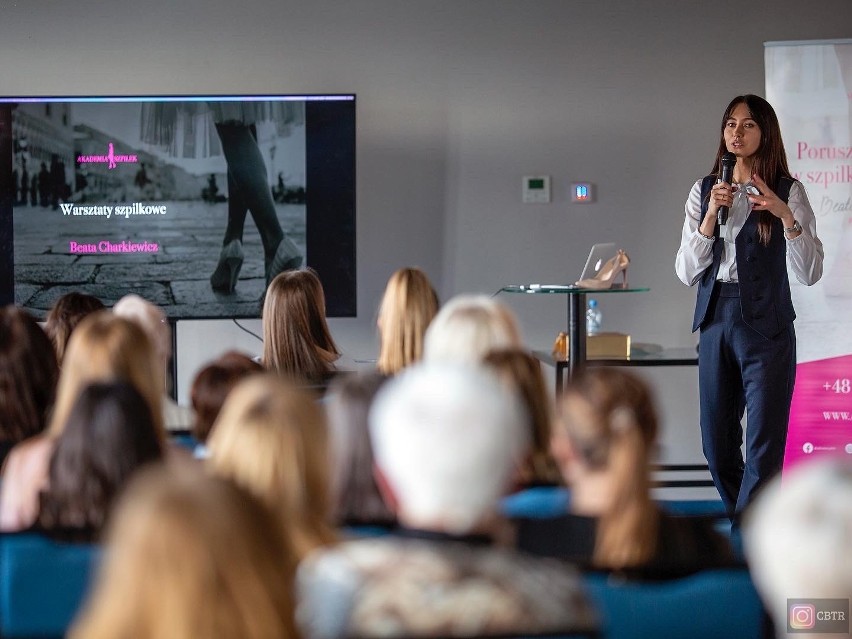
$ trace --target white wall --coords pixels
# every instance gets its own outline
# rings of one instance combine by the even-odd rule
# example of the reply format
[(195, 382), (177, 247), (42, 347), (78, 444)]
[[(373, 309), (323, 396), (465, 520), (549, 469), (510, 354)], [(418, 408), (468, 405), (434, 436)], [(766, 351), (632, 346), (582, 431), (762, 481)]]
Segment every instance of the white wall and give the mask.
[[(443, 299), (462, 291), (493, 292), (506, 283), (568, 280), (580, 270), (590, 243), (611, 239), (630, 252), (630, 282), (651, 287), (650, 293), (601, 297), (606, 328), (631, 333), (635, 340), (682, 347), (696, 343), (690, 331), (694, 292), (678, 282), (672, 272), (685, 198), (692, 181), (710, 170), (720, 117), (730, 97), (743, 92), (763, 93), (763, 41), (848, 38), (850, 0), (663, 1), (569, 0), (372, 0), (289, 2), (278, 0), (112, 0), (33, 0), (3, 3), (0, 27), (0, 94), (136, 94), (266, 92), (355, 92), (358, 96), (358, 318), (334, 320), (331, 326), (350, 362), (375, 356), (374, 311), (389, 273), (401, 265), (417, 264), (430, 272)], [(182, 322), (179, 326), (179, 384), (182, 398), (197, 367), (228, 347), (259, 351), (259, 343), (228, 322)], [(564, 299), (508, 295), (532, 346), (546, 349), (565, 322)], [(521, 176), (534, 172), (552, 175), (554, 197), (551, 205), (525, 206), (520, 203)], [(572, 180), (589, 180), (597, 186), (597, 203), (571, 206), (566, 189)], [(694, 395), (686, 393), (674, 413), (694, 416)]]

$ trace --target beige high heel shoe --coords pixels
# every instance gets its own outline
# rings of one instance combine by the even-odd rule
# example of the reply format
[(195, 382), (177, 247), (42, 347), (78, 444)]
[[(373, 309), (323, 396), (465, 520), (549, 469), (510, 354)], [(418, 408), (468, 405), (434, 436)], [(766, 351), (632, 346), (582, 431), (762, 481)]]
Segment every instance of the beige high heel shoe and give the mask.
[[(576, 285), (582, 288), (601, 290), (613, 288), (627, 288), (627, 268), (630, 262), (629, 256), (623, 250), (619, 249), (616, 255), (606, 262), (594, 278), (585, 279), (577, 281)], [(614, 281), (620, 272), (622, 275), (622, 283), (617, 285)]]

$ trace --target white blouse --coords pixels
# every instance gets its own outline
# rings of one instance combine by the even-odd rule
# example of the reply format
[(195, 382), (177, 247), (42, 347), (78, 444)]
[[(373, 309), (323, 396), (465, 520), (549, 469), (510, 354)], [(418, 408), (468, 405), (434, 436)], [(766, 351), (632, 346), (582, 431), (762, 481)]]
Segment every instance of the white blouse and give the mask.
[[(798, 237), (786, 240), (788, 265), (799, 282), (810, 287), (822, 277), (824, 252), (822, 243), (817, 235), (815, 216), (802, 184), (794, 180), (789, 193), (788, 204), (795, 218), (803, 228)], [(676, 258), (675, 270), (678, 278), (690, 287), (699, 280), (702, 274), (712, 264), (714, 238), (706, 238), (699, 232), (701, 205), (701, 179), (693, 185), (685, 205), (685, 216), (680, 245)], [(738, 187), (726, 223), (722, 228), (719, 240), (724, 242), (717, 280), (728, 282), (738, 282), (735, 254), (735, 239), (752, 210), (745, 191), (754, 192), (752, 184), (743, 185), (733, 185)]]

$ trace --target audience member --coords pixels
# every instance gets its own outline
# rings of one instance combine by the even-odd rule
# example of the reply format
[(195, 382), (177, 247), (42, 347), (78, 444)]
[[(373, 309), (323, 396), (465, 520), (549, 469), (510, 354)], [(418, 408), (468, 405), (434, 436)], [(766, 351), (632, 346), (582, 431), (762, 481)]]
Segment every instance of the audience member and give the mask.
[[(852, 465), (847, 458), (824, 458), (803, 463), (775, 478), (757, 497), (751, 508), (746, 511), (743, 533), (745, 549), (754, 581), (774, 622), (778, 637), (787, 637), (790, 630), (799, 633), (797, 637), (849, 636), (849, 599), (852, 594)], [(787, 599), (805, 599), (803, 603), (821, 605), (818, 600), (840, 599), (845, 606), (845, 625), (838, 615), (828, 618), (800, 610), (801, 617), (796, 619)], [(813, 634), (802, 631), (808, 622), (813, 622)], [(798, 628), (788, 626), (788, 621), (798, 621)]]
[(385, 375), (394, 375), (407, 366), (420, 360), (423, 354), (423, 344), (425, 333), (430, 323), (439, 310), (439, 299), (427, 275), (419, 268), (408, 267), (397, 270), (389, 279), (379, 308), (377, 324), (380, 340), (380, 351), (377, 364), (379, 371)]
[(194, 417), (192, 433), (197, 443), (196, 456), (202, 458), (207, 456), (206, 443), (213, 425), (230, 391), (247, 376), (263, 372), (263, 367), (248, 356), (236, 351), (229, 351), (199, 370), (192, 383), (190, 394)]
[(107, 311), (100, 311), (84, 319), (72, 334), (60, 375), (55, 406), (47, 430), (16, 445), (7, 458), (0, 487), (0, 530), (21, 530), (33, 525), (38, 514), (38, 494), (47, 487), (49, 463), (56, 439), (62, 433), (73, 405), (83, 388), (91, 383), (103, 381), (125, 381), (134, 385), (150, 406), (158, 439), (164, 445), (166, 437), (162, 422), (162, 370), (147, 335), (135, 322), (118, 317)]
[(341, 376), (332, 382), (325, 403), (329, 425), (332, 465), (333, 521), (343, 527), (390, 526), (395, 522), (395, 517), (382, 498), (374, 473), (374, 461), (368, 426), (368, 414), (374, 397), (387, 378), (377, 372), (363, 372)]
[(164, 426), (168, 430), (189, 430), (192, 426), (194, 419), (192, 412), (189, 408), (181, 406), (170, 397), (166, 391), (166, 373), (172, 353), (172, 337), (171, 328), (163, 311), (156, 305), (135, 294), (130, 294), (121, 298), (113, 307), (113, 313), (120, 317), (125, 317), (138, 323), (147, 334), (154, 348), (160, 363), (163, 384), (161, 388), (163, 417)]
[(297, 620), (306, 637), (314, 639), (349, 636), (434, 637), (527, 634), (592, 628), (594, 622), (576, 573), (563, 564), (526, 556), (494, 545), (494, 534), (502, 527), (496, 507), (527, 444), (528, 432), (523, 423), (523, 410), (517, 399), (489, 375), (477, 367), (442, 364), (418, 364), (403, 371), (379, 392), (369, 418), (377, 467), (389, 499), (403, 528), (399, 534), (347, 541), (312, 554), (300, 564), (297, 575)]
[(484, 357), (484, 364), (494, 370), (498, 377), (520, 396), (529, 416), (527, 421), (531, 430), (531, 448), (520, 469), (517, 479), (519, 488), (541, 485), (553, 485), (561, 483), (562, 479), (557, 466), (550, 453), (550, 444), (552, 425), (552, 399), (548, 394), (540, 362), (529, 352), (516, 348), (491, 351)]
[(143, 465), (163, 458), (162, 443), (158, 437), (148, 404), (134, 387), (124, 382), (95, 383), (84, 388), (72, 408), (62, 433), (58, 436), (50, 463), (48, 487), (41, 494), (37, 526), (56, 537), (81, 542), (90, 542), (98, 539), (115, 498), (135, 471)]
[(280, 525), (287, 535), (298, 559), (317, 547), (334, 541), (335, 535), (330, 522), (329, 464), (327, 431), (324, 412), (311, 393), (272, 373), (243, 380), (229, 395), (210, 434), (208, 466), (216, 474), (232, 480), (254, 494), (276, 513)]
[(90, 314), (105, 309), (104, 305), (98, 298), (84, 293), (71, 292), (59, 297), (48, 312), (44, 329), (51, 341), (55, 350), (57, 359), (61, 366), (71, 333), (82, 320)]
[(324, 293), (319, 278), (311, 268), (282, 272), (273, 279), (266, 292), (262, 313), (263, 343), (262, 363), (268, 369), (306, 384), (322, 386), (326, 384), (336, 371), (334, 362), (341, 356), (326, 323)]
[(650, 488), (650, 459), (655, 449), (658, 429), (657, 412), (650, 389), (635, 375), (613, 367), (586, 368), (572, 379), (561, 398), (559, 419), (555, 426), (551, 442), (552, 452), (571, 491), (570, 514), (550, 519), (518, 521), (518, 543), (521, 548), (537, 553), (562, 557), (595, 568), (617, 570), (637, 576), (661, 578), (681, 576), (707, 568), (728, 565), (733, 561), (727, 541), (713, 530), (711, 519), (675, 517), (664, 514), (652, 499)]
[(107, 534), (107, 549), (92, 593), (69, 634), (70, 639), (160, 638), (187, 639), (214, 637), (221, 639), (295, 639), (292, 584), (293, 558), (271, 514), (257, 500), (228, 481), (208, 476), (193, 467), (156, 467), (142, 471), (123, 494)]
[(521, 347), (522, 343), (520, 332), (516, 319), (510, 309), (496, 300), (483, 295), (458, 295), (450, 300), (442, 307), (429, 326), (426, 332), (424, 346), (424, 359), (430, 361), (442, 361), (472, 363), (479, 363), (488, 352), (495, 349)]
[(39, 433), (44, 429), (55, 398), (58, 375), (57, 361), (48, 338), (32, 317), (24, 311), (14, 306), (0, 307), (0, 469), (12, 447), (26, 439)]

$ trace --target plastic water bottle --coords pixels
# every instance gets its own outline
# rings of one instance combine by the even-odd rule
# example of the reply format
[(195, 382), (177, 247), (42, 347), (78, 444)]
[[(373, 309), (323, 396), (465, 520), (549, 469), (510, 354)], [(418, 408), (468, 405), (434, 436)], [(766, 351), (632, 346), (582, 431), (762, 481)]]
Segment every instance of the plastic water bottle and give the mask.
[(602, 319), (602, 314), (596, 299), (589, 299), (586, 314), (586, 326), (588, 335), (595, 335), (601, 331)]

